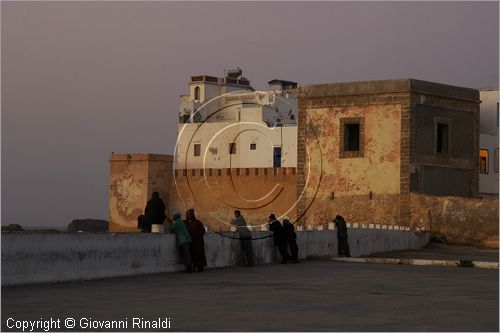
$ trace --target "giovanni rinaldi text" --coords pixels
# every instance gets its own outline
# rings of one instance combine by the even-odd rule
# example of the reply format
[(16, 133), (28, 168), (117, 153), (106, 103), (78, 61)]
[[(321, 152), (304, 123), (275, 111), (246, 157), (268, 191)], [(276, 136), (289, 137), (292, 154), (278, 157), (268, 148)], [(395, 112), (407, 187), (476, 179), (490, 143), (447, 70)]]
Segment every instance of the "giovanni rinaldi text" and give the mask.
[(42, 318), (35, 320), (17, 320), (14, 318), (8, 318), (5, 323), (8, 329), (15, 329), (24, 332), (44, 331), (46, 332), (54, 330), (69, 329), (171, 329), (171, 319), (168, 317), (163, 317), (152, 319), (147, 319), (140, 317), (125, 318), (120, 320), (100, 320), (88, 317), (75, 318), (69, 317), (64, 319), (56, 318)]

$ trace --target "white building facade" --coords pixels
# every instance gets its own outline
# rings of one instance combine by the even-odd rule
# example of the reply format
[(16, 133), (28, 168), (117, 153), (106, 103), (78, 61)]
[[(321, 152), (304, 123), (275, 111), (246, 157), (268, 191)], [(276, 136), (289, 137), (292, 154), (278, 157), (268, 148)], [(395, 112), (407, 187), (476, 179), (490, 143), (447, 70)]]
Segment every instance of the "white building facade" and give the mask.
[(494, 89), (480, 89), (480, 146), (479, 191), (481, 195), (498, 195), (499, 187), (499, 94), (498, 87)]
[(297, 166), (297, 107), (296, 82), (277, 80), (270, 81), (270, 91), (254, 91), (246, 78), (241, 77), (241, 69), (229, 71), (223, 79), (206, 75), (192, 76), (189, 85), (189, 95), (182, 95), (179, 107), (178, 141), (176, 148), (176, 169), (221, 168), (293, 167)]

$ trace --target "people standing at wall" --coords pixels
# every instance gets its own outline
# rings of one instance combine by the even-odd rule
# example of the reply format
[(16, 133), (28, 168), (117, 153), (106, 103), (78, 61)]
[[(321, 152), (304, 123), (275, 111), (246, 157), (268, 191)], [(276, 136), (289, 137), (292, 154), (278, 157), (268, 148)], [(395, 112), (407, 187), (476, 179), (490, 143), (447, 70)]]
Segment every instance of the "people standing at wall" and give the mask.
[(194, 209), (189, 209), (186, 213), (186, 218), (185, 223), (191, 237), (192, 242), (190, 248), (191, 259), (193, 267), (193, 271), (202, 272), (207, 264), (205, 252), (204, 238), (204, 234), (206, 233), (205, 227), (203, 226), (202, 222), (196, 219)]
[(254, 266), (254, 258), (252, 240), (252, 235), (250, 230), (248, 229), (247, 224), (244, 218), (239, 210), (234, 211), (234, 219), (230, 223), (237, 228), (239, 235), (240, 242), (241, 246), (242, 256), (242, 260), (245, 266), (250, 267)]
[(291, 262), (297, 263), (299, 262), (298, 257), (298, 247), (296, 239), (297, 237), (294, 228), (293, 224), (292, 224), (287, 217), (283, 221), (283, 228), (284, 238), (285, 238), (290, 250), (291, 256)]
[(285, 236), (283, 230), (283, 228), (279, 220), (278, 221), (273, 213), (269, 217), (269, 230), (273, 232), (274, 242), (275, 246), (278, 247), (279, 252), (282, 257), (282, 264), (286, 264), (290, 256), (287, 251), (286, 246), (287, 245)]
[(178, 249), (182, 264), (185, 266), (185, 272), (192, 272), (191, 259), (190, 251), (191, 237), (187, 228), (184, 222), (181, 218), (181, 214), (177, 211), (173, 211), (171, 215), (173, 222), (169, 228), (170, 232), (175, 234), (176, 238), (176, 246)]
[(337, 229), (338, 251), (338, 256), (341, 256), (350, 257), (350, 251), (349, 247), (348, 240), (347, 226), (345, 220), (342, 216), (338, 215), (337, 215), (335, 219), (335, 224)]
[(142, 214), (138, 217), (138, 221), (137, 228), (143, 232), (151, 232), (151, 225), (148, 220), (144, 214)]
[(142, 224), (147, 232), (151, 232), (151, 226), (154, 224), (163, 224), (166, 217), (165, 212), (165, 204), (161, 198), (160, 199), (159, 193), (155, 191), (152, 194), (152, 198), (148, 201), (146, 206), (144, 212), (145, 219)]

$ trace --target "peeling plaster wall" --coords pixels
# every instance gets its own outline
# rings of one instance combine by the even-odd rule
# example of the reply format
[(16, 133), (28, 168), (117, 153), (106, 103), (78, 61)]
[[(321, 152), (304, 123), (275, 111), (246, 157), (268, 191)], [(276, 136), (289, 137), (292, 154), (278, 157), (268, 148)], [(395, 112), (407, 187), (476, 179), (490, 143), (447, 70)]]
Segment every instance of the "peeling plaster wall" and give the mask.
[(109, 229), (111, 232), (122, 231), (137, 231), (137, 219), (139, 215), (143, 214), (145, 206), (153, 191), (158, 191), (161, 197), (168, 206), (169, 188), (172, 171), (172, 156), (167, 155), (147, 154), (113, 154), (110, 158), (109, 197)]
[[(476, 196), (478, 187), (479, 105), (479, 90), (412, 79), (400, 79), (311, 85), (300, 87), (299, 93), (297, 173), (298, 216), (306, 214), (300, 223), (307, 224), (324, 223), (338, 214), (344, 215), (349, 221), (374, 223), (410, 225), (410, 191), (444, 195)], [(362, 147), (360, 154), (342, 153), (342, 117), (363, 119), (364, 123), (360, 127)], [(436, 154), (436, 121), (446, 120), (450, 126), (449, 139), (451, 148), (448, 154)]]
[(411, 226), (414, 228), (419, 226), (427, 229), (453, 243), (480, 245), (498, 247), (499, 215), (499, 203), (498, 198), (486, 198), (482, 199), (444, 196), (433, 196), (410, 193), (411, 203)]
[(190, 208), (194, 208), (197, 216), (204, 224), (214, 230), (229, 230), (229, 223), (234, 217), (234, 210), (239, 209), (246, 220), (248, 224), (258, 227), (267, 223), (268, 216), (273, 213), (278, 217), (286, 215), (290, 218), (295, 219), (296, 185), (296, 168), (234, 168), (232, 169), (204, 169), (176, 170), (170, 187), (169, 210), (177, 209), (183, 213)]
[[(349, 105), (325, 108), (307, 107), (303, 110), (305, 114), (307, 151), (304, 167), (307, 184), (305, 191), (305, 202), (300, 212), (307, 210), (307, 214), (300, 223), (305, 224), (326, 224), (339, 214), (351, 222), (366, 223), (399, 224), (400, 210), (400, 150), (401, 108), (399, 104), (385, 104), (381, 105)], [(364, 128), (363, 157), (341, 157), (341, 122), (342, 118), (364, 118)]]

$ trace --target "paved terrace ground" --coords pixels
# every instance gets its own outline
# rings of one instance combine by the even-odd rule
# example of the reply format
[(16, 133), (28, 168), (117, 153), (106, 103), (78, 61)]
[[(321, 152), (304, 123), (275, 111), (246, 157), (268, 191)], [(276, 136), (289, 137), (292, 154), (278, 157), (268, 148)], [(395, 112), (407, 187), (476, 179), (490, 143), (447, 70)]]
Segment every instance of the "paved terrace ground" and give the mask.
[(60, 318), (72, 317), (76, 319), (83, 317), (105, 320), (117, 320), (135, 317), (154, 318), (167, 316), (171, 318), (171, 330), (182, 331), (211, 330), (230, 331), (438, 331), (499, 331), (498, 270), (487, 269), (341, 263), (328, 260), (318, 260), (286, 265), (278, 264), (212, 270), (194, 274), (172, 273), (52, 285), (27, 286), (2, 289), (2, 329), (6, 331), (5, 322), (10, 317), (21, 320), (55, 317)]
[(371, 255), (366, 257), (388, 258), (409, 259), (427, 259), (450, 260), (466, 260), (492, 262), (498, 262), (499, 258), (499, 254), (498, 249), (482, 248), (471, 246), (461, 246), (432, 242), (422, 249), (415, 250), (395, 251), (387, 253), (380, 253)]

